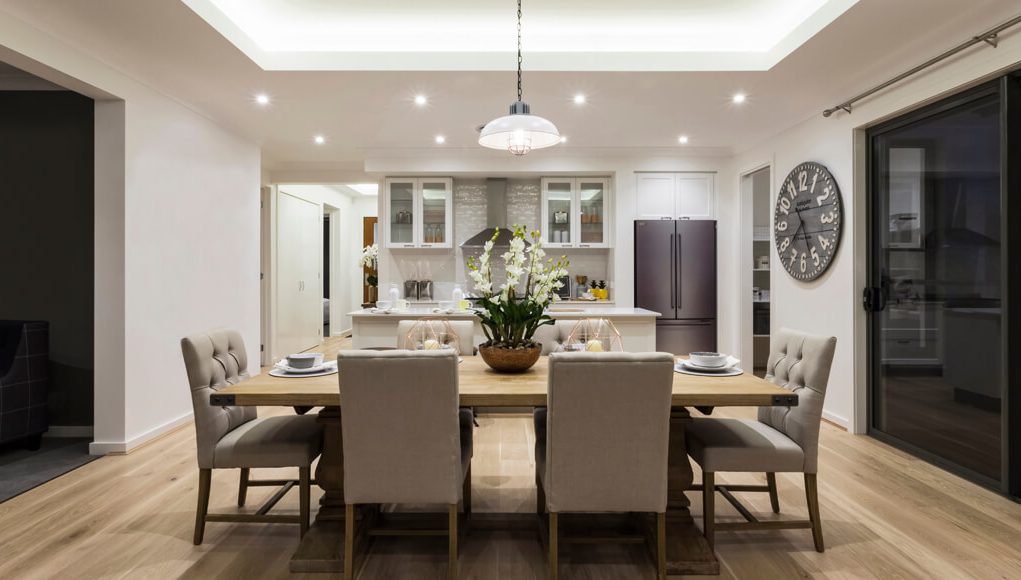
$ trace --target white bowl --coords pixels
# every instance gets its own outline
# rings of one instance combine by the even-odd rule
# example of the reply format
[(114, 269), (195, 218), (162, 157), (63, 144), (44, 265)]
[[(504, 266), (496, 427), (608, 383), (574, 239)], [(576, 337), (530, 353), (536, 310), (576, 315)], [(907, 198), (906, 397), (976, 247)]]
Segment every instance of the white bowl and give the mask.
[(324, 355), (321, 353), (299, 353), (287, 356), (286, 359), (288, 366), (295, 369), (307, 369), (319, 366), (323, 363)]
[(445, 301), (447, 300), (442, 300), (438, 302), (438, 308), (441, 310), (455, 310), (455, 304), (453, 300)]
[(726, 365), (729, 358), (729, 355), (714, 352), (693, 352), (689, 354), (689, 361), (695, 365), (710, 368), (720, 368)]
[(393, 305), (392, 301), (388, 300), (378, 300), (376, 303), (376, 308), (382, 310), (386, 310), (390, 309)]

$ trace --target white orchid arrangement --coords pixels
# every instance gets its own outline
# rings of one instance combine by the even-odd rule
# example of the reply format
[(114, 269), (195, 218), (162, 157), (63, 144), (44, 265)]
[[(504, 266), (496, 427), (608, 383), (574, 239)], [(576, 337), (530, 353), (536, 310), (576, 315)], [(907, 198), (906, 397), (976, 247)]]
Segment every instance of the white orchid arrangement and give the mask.
[(378, 258), (379, 249), (377, 243), (363, 247), (359, 265), (364, 268), (370, 268), (374, 269)]
[[(554, 322), (545, 312), (546, 307), (558, 297), (557, 290), (563, 287), (561, 277), (566, 276), (567, 258), (563, 256), (556, 260), (546, 258), (539, 230), (529, 233), (524, 226), (515, 226), (509, 249), (502, 256), (505, 265), (506, 279), (498, 288), (494, 288), (491, 263), (495, 240), (499, 234), (499, 229), (495, 232), (492, 239), (487, 241), (478, 260), (470, 258), (468, 262), (469, 274), (475, 292), (479, 295), (477, 312), (487, 339), (486, 346), (495, 346), (507, 348), (528, 348), (535, 345), (532, 339), (537, 327)], [(531, 238), (531, 245), (526, 247), (526, 236)], [(524, 292), (519, 296), (519, 288)], [(524, 286), (520, 288), (523, 278)]]

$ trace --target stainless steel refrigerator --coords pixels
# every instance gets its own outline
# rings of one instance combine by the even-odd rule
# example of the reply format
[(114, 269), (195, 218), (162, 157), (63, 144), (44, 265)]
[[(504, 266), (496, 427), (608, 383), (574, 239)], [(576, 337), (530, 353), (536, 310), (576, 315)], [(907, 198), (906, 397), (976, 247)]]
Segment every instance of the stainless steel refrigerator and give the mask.
[(717, 351), (717, 273), (716, 222), (708, 220), (635, 220), (635, 306), (662, 313), (657, 320), (656, 339), (658, 350), (678, 354), (700, 351)]

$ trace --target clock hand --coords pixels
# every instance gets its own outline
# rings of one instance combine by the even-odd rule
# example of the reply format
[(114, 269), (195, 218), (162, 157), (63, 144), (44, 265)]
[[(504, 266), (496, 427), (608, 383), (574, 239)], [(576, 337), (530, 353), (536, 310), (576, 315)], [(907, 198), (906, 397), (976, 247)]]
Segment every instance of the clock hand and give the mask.
[[(795, 206), (794, 208), (799, 218), (800, 224), (798, 230), (804, 229), (805, 225), (799, 209)], [(802, 238), (805, 249), (806, 254), (810, 253), (810, 249), (807, 240), (807, 232)], [(795, 239), (797, 239), (797, 235), (795, 233)]]

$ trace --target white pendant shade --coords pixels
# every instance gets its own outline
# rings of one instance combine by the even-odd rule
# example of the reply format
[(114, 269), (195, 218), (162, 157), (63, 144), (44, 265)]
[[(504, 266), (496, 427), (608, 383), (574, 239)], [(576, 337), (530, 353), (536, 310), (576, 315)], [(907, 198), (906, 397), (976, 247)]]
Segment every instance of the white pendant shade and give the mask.
[[(478, 144), (488, 148), (510, 151), (516, 155), (523, 155), (534, 149), (546, 148), (561, 143), (561, 138), (558, 130), (552, 122), (542, 117), (523, 112), (515, 113), (494, 119), (485, 125), (481, 131)], [(517, 109), (527, 111), (527, 104)], [(515, 110), (517, 103), (511, 106), (511, 111)]]

